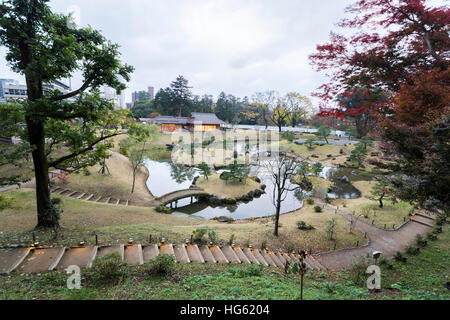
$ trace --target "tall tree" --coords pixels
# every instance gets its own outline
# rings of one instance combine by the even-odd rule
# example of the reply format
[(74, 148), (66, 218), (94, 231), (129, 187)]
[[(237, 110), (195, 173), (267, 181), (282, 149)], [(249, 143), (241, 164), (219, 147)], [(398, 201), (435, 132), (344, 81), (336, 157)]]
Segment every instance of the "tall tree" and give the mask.
[(271, 121), (278, 127), (279, 132), (281, 132), (282, 127), (286, 125), (290, 115), (288, 110), (286, 106), (286, 99), (283, 97), (277, 97), (276, 103), (269, 106), (270, 116)]
[(146, 159), (157, 159), (161, 154), (161, 148), (153, 143), (158, 140), (158, 130), (156, 125), (149, 126), (144, 124), (135, 123), (130, 126), (127, 133), (128, 137), (120, 141), (120, 147), (129, 159), (132, 169), (132, 186), (131, 193), (133, 193), (135, 188), (136, 175), (139, 168), (144, 165)]
[(313, 114), (314, 108), (311, 101), (307, 97), (303, 96), (299, 93), (295, 92), (290, 92), (286, 94), (286, 98), (285, 102), (286, 104), (286, 108), (289, 113), (289, 120), (292, 127), (297, 126), (300, 122), (305, 120), (309, 116)]
[(272, 201), (276, 209), (275, 214), (275, 220), (274, 235), (277, 236), (279, 235), (278, 228), (279, 230), (279, 220), (281, 209), (282, 202), (286, 199), (288, 193), (299, 189), (301, 186), (296, 185), (291, 182), (296, 173), (299, 168), (298, 163), (293, 160), (282, 155), (280, 155), (274, 159), (266, 161), (265, 166), (266, 169), (271, 178), (273, 184), (273, 188)]
[(181, 118), (182, 114), (187, 115), (190, 111), (189, 109), (192, 96), (191, 88), (188, 84), (188, 80), (181, 75), (180, 75), (170, 84), (170, 88), (172, 92), (172, 99), (174, 103), (178, 110), (178, 116)]
[[(90, 28), (76, 28), (69, 16), (53, 13), (48, 5), (48, 0), (5, 0), (0, 5), (0, 45), (7, 47), (6, 59), (14, 71), (24, 75), (27, 87), (28, 100), (22, 103), (19, 107), (8, 105), (2, 106), (2, 122), (10, 122), (8, 116), (12, 112), (26, 124), (26, 130), (22, 132), (24, 140), (31, 148), (36, 184), (36, 195), (38, 222), (37, 227), (58, 227), (59, 212), (51, 202), (48, 169), (52, 167), (68, 170), (76, 170), (96, 163), (103, 158), (107, 145), (101, 146), (102, 142), (120, 133), (115, 129), (106, 130), (102, 138), (98, 136), (99, 129), (104, 127), (104, 119), (114, 114), (113, 107), (109, 102), (102, 100), (95, 90), (104, 85), (111, 87), (119, 93), (126, 88), (121, 79), (129, 81), (129, 74), (133, 71), (132, 67), (122, 64), (119, 59), (118, 45), (110, 43), (97, 31)], [(44, 84), (63, 78), (69, 78), (74, 71), (79, 71), (84, 79), (81, 87), (69, 93), (62, 93), (57, 90), (44, 91)], [(64, 147), (64, 155), (57, 158), (52, 158), (52, 146)], [(17, 129), (21, 126), (16, 122)]]

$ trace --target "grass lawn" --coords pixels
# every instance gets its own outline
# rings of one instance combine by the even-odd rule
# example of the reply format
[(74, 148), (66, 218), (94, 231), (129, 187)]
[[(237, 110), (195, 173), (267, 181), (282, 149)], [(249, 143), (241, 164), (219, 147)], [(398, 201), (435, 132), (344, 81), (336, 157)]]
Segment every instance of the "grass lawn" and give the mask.
[[(343, 148), (339, 146), (328, 144), (321, 146), (317, 145), (311, 150), (305, 145), (299, 145), (294, 143), (287, 140), (282, 139), (280, 142), (280, 151), (293, 152), (301, 156), (306, 158), (312, 155), (316, 155), (320, 158), (311, 158), (311, 160), (315, 160), (319, 161), (324, 160), (328, 160), (328, 155), (332, 155), (334, 157), (338, 157), (342, 156), (339, 151)], [(348, 145), (347, 148), (351, 148)]]
[(110, 173), (105, 175), (99, 173), (100, 168), (99, 164), (88, 169), (90, 175), (86, 175), (82, 172), (68, 175), (68, 183), (54, 179), (55, 185), (76, 191), (95, 194), (100, 196), (111, 197), (118, 199), (130, 200), (141, 205), (149, 205), (153, 199), (146, 186), (147, 169), (143, 167), (138, 170), (136, 178), (136, 183), (134, 193), (131, 193), (132, 183), (132, 169), (128, 159), (124, 156), (116, 152), (112, 151), (111, 157), (106, 160)]
[[(175, 300), (181, 299), (192, 300), (215, 299), (225, 300), (248, 299), (263, 299), (294, 300), (299, 299), (299, 276), (285, 273), (280, 269), (242, 265), (216, 264), (193, 264), (176, 264), (171, 275), (161, 276), (148, 274), (148, 264), (137, 267), (125, 267), (123, 276), (109, 284), (100, 284), (89, 277), (89, 271), (82, 269), (81, 290), (69, 290), (66, 286), (67, 276), (64, 271), (55, 271), (38, 274), (20, 274), (16, 273), (6, 276), (0, 276), (0, 300), (27, 299), (72, 299), (76, 300), (89, 299), (121, 300), (125, 299), (152, 300), (156, 299)], [(450, 235), (449, 229), (447, 225), (437, 241), (431, 243), (416, 256), (409, 256), (406, 263), (391, 261), (394, 269), (388, 269), (382, 265), (381, 282), (382, 290), (378, 293), (371, 293), (365, 286), (366, 274), (359, 282), (352, 271), (337, 271), (321, 272), (308, 270), (305, 276), (304, 287), (304, 300), (329, 299), (351, 299), (360, 300), (383, 299), (437, 299), (446, 300), (450, 299), (449, 291), (443, 286), (449, 279), (449, 257)]]
[(403, 201), (393, 204), (389, 200), (383, 201), (384, 204), (383, 208), (379, 208), (378, 201), (374, 201), (367, 198), (370, 194), (371, 187), (375, 183), (371, 181), (357, 181), (353, 183), (356, 188), (361, 191), (362, 195), (360, 198), (354, 199), (339, 199), (333, 200), (333, 205), (338, 205), (340, 209), (349, 213), (353, 213), (363, 219), (370, 223), (374, 220), (374, 224), (377, 226), (382, 227), (386, 224), (386, 228), (392, 228), (393, 225), (398, 226), (404, 222), (404, 219), (408, 219), (408, 214), (412, 208), (412, 205)]
[[(243, 245), (250, 243), (257, 248), (265, 243), (270, 249), (311, 248), (317, 251), (327, 250), (333, 245), (327, 240), (326, 229), (326, 223), (334, 216), (337, 220), (337, 248), (352, 246), (358, 240), (363, 244), (363, 236), (358, 232), (349, 235), (347, 221), (340, 216), (336, 216), (328, 212), (317, 213), (313, 212), (313, 206), (304, 205), (305, 207), (292, 213), (281, 215), (280, 222), (279, 237), (273, 236), (274, 223), (272, 218), (245, 220), (239, 220), (232, 223), (222, 223), (212, 220), (201, 221), (164, 214), (156, 213), (153, 208), (120, 206), (100, 204), (73, 199), (62, 196), (64, 212), (61, 217), (62, 228), (56, 238), (52, 231), (36, 231), (36, 237), (44, 245), (67, 245), (76, 244), (81, 240), (85, 240), (89, 244), (93, 244), (97, 232), (100, 244), (124, 243), (131, 237), (138, 243), (147, 243), (149, 234), (154, 237), (164, 237), (173, 243), (182, 242), (191, 235), (193, 230), (202, 227), (206, 227), (217, 231), (221, 243), (227, 243), (233, 234), (236, 244)], [(0, 245), (20, 243), (29, 244), (32, 239), (32, 230), (36, 224), (36, 215), (35, 196), (33, 188), (5, 192), (5, 195), (12, 198), (15, 208), (5, 210), (0, 213)], [(297, 229), (296, 224), (298, 220), (302, 220), (313, 225), (317, 229), (309, 231), (302, 231)]]
[(251, 179), (247, 179), (245, 183), (241, 183), (232, 181), (228, 182), (220, 179), (219, 174), (214, 174), (205, 179), (202, 175), (197, 181), (197, 185), (203, 189), (207, 192), (211, 194), (216, 194), (220, 198), (234, 198), (242, 196), (253, 190), (260, 189), (260, 185), (256, 182)]

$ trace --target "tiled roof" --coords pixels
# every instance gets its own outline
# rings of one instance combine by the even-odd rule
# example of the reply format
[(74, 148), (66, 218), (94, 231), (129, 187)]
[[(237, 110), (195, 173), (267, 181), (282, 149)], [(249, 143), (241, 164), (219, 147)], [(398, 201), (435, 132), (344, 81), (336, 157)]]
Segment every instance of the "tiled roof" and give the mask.
[(202, 124), (225, 125), (225, 122), (221, 120), (213, 113), (192, 113), (190, 118), (189, 116), (189, 123), (200, 122), (202, 122)]
[(188, 118), (186, 117), (182, 117), (164, 116), (159, 116), (155, 118), (154, 118), (152, 122), (157, 123), (165, 123), (182, 124), (187, 124), (188, 122)]

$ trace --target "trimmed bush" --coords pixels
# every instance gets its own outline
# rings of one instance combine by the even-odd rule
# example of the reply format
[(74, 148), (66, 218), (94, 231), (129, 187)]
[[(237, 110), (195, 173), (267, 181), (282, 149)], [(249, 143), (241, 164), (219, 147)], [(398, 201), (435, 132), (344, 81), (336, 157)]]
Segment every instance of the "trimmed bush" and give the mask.
[(175, 264), (175, 259), (172, 255), (166, 254), (162, 254), (164, 255), (159, 255), (153, 259), (150, 260), (148, 265), (147, 272), (152, 275), (164, 276), (172, 274), (174, 272)]
[(96, 282), (110, 283), (115, 281), (125, 274), (126, 262), (122, 261), (121, 255), (117, 251), (106, 255), (103, 257), (95, 260), (92, 267), (89, 271), (90, 278), (92, 278)]
[(297, 224), (297, 228), (301, 230), (311, 230), (315, 228), (310, 224), (305, 224), (307, 223), (301, 220), (300, 220), (295, 224)]
[(322, 211), (322, 207), (321, 207), (317, 205), (314, 207), (314, 211), (317, 213), (323, 212)]
[(314, 203), (314, 199), (310, 198), (309, 198), (306, 200), (308, 205), (313, 205)]
[(193, 231), (193, 238), (194, 242), (197, 242), (202, 243), (204, 240), (204, 236), (208, 233), (208, 229), (206, 228), (197, 228), (197, 229)]

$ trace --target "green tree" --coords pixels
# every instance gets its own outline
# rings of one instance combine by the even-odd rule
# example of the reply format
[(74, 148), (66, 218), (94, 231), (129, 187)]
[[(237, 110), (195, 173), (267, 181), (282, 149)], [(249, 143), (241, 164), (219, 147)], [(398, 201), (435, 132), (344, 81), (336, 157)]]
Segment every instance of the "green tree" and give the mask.
[(246, 168), (246, 166), (242, 164), (238, 164), (236, 160), (234, 162), (228, 165), (227, 168), (228, 171), (224, 171), (220, 176), (221, 179), (226, 181), (233, 180), (238, 181), (242, 183), (245, 183), (248, 177), (249, 171), (250, 170)]
[(316, 145), (316, 139), (313, 137), (309, 137), (311, 138), (306, 139), (305, 143), (307, 146), (309, 150), (315, 149), (314, 148), (315, 143)]
[(369, 138), (366, 136), (363, 137), (359, 139), (358, 138), (359, 143), (361, 143), (364, 147), (365, 151), (366, 150), (368, 149), (366, 148), (374, 145), (374, 141)]
[(354, 146), (356, 147), (353, 149), (349, 158), (350, 160), (356, 163), (358, 168), (361, 167), (366, 157), (367, 157), (368, 151), (365, 149), (364, 144), (360, 143), (358, 143)]
[(174, 104), (177, 109), (178, 116), (181, 118), (182, 114), (186, 115), (190, 112), (189, 108), (191, 103), (192, 94), (190, 89), (193, 88), (188, 85), (188, 80), (181, 75), (180, 75), (170, 84), (170, 88), (172, 93), (172, 99)]
[(329, 143), (327, 139), (331, 132), (331, 129), (327, 126), (323, 126), (323, 125), (319, 127), (317, 132), (316, 133), (317, 136), (321, 137), (325, 140), (327, 144)]
[(204, 176), (207, 181), (208, 179), (208, 177), (211, 173), (211, 171), (207, 163), (205, 162), (201, 162), (197, 167), (201, 172), (203, 176)]
[(312, 169), (315, 175), (318, 176), (322, 171), (324, 167), (320, 162), (316, 162), (312, 167)]
[(389, 181), (381, 179), (382, 180), (378, 180), (377, 184), (374, 185), (371, 191), (371, 195), (369, 197), (370, 200), (378, 201), (379, 203), (379, 207), (383, 209), (383, 200), (391, 200), (395, 203), (396, 201), (391, 184)]
[(136, 173), (139, 168), (144, 165), (146, 159), (158, 159), (161, 153), (161, 148), (153, 144), (158, 138), (157, 126), (153, 125), (149, 126), (144, 124), (135, 123), (130, 126), (128, 130), (128, 137), (120, 141), (120, 148), (125, 151), (129, 159), (132, 169), (132, 186), (131, 193), (133, 193), (135, 188)]
[[(72, 171), (97, 163), (103, 156), (110, 145), (102, 142), (121, 133), (113, 127), (100, 138), (97, 133), (105, 126), (104, 119), (115, 115), (118, 123), (123, 114), (118, 114), (110, 103), (100, 98), (97, 89), (104, 85), (113, 88), (119, 93), (126, 87), (122, 80), (128, 81), (133, 68), (120, 62), (118, 46), (108, 41), (97, 31), (91, 28), (79, 28), (73, 25), (71, 16), (53, 13), (48, 5), (49, 0), (5, 0), (0, 5), (0, 45), (7, 48), (6, 59), (13, 71), (24, 75), (27, 86), (28, 100), (21, 103), (19, 108), (14, 110), (27, 128), (18, 132), (31, 149), (36, 183), (37, 227), (58, 227), (59, 214), (52, 202), (50, 194), (48, 169), (52, 167)], [(70, 78), (73, 72), (79, 72), (83, 78), (82, 86), (68, 94), (56, 90), (44, 90), (44, 84), (49, 84), (59, 79)], [(52, 146), (62, 147), (63, 155), (52, 159)], [(10, 121), (2, 117), (1, 122)], [(20, 131), (20, 123), (15, 126)], [(5, 107), (8, 115), (9, 105)]]
[(294, 127), (302, 121), (306, 120), (307, 117), (312, 114), (314, 110), (313, 106), (311, 102), (307, 97), (303, 96), (299, 93), (295, 92), (290, 92), (286, 94), (286, 107), (289, 112), (289, 121), (291, 126)]
[(331, 218), (327, 223), (326, 231), (329, 240), (334, 240), (335, 238), (337, 223), (337, 222), (336, 218)]

